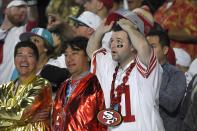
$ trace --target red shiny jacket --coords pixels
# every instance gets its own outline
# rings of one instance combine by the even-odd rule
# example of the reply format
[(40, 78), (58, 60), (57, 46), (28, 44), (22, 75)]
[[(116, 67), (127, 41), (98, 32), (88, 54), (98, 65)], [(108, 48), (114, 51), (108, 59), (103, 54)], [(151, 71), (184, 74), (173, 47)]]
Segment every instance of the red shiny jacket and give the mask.
[(107, 128), (100, 124), (97, 119), (97, 114), (100, 110), (104, 109), (104, 98), (103, 93), (97, 78), (96, 76), (90, 73), (80, 80), (80, 81), (71, 95), (66, 105), (63, 104), (63, 100), (66, 98), (65, 94), (68, 82), (68, 80), (63, 83), (60, 88), (56, 95), (55, 102), (54, 100), (53, 115), (52, 114), (53, 119), (52, 126), (53, 130), (58, 131), (56, 130), (63, 131), (102, 131), (107, 129)]

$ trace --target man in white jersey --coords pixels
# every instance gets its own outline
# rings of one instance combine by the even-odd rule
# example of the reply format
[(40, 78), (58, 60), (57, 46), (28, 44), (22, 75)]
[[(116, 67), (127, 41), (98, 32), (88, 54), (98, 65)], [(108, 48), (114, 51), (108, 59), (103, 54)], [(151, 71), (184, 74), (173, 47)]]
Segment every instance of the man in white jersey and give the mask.
[(123, 122), (119, 125), (114, 127), (110, 127), (111, 130), (124, 131), (164, 131), (163, 124), (158, 111), (158, 107), (159, 101), (158, 101), (160, 82), (161, 84), (162, 69), (157, 60), (155, 55), (153, 51), (147, 42), (144, 36), (144, 25), (142, 20), (133, 12), (125, 11), (126, 15), (129, 20), (121, 19), (115, 23), (112, 23), (106, 27), (103, 23), (100, 27), (95, 33), (94, 35), (99, 35), (108, 31), (112, 28), (112, 36), (110, 40), (110, 47), (111, 51), (101, 48), (101, 43), (99, 42), (91, 43), (92, 40), (88, 42), (87, 52), (90, 57), (92, 56), (92, 70), (97, 76), (100, 82), (103, 89), (105, 100), (106, 107), (116, 111), (120, 113), (123, 117)]
[(3, 22), (1, 26), (0, 27), (0, 84), (3, 83), (10, 81), (10, 80), (14, 74), (14, 68), (15, 70), (14, 61), (14, 57), (13, 57), (15, 45), (20, 41), (18, 36), (24, 32), (29, 31), (34, 27), (37, 25), (37, 20), (38, 16), (37, 7), (36, 5), (37, 1), (35, 0), (29, 0), (28, 3), (22, 0), (12, 0), (7, 6), (5, 10), (5, 17)]

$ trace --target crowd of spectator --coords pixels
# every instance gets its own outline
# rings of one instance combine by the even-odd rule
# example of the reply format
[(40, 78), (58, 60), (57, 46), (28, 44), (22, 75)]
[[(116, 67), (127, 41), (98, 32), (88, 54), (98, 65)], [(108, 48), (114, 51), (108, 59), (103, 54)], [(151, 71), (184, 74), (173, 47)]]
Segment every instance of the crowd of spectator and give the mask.
[(48, 131), (103, 131), (107, 130), (118, 131), (122, 130), (127, 131), (197, 131), (197, 36), (197, 4), (196, 0), (43, 0), (0, 0), (0, 115), (0, 131), (8, 130), (19, 131), (37, 130)]

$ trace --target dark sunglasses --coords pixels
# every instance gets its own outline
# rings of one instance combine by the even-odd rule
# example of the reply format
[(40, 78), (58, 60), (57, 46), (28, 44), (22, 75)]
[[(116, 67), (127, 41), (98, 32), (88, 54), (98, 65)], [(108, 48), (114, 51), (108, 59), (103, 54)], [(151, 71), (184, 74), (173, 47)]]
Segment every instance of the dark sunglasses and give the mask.
[(74, 26), (77, 28), (81, 26), (84, 26), (89, 27), (89, 26), (81, 22), (76, 22), (75, 21)]

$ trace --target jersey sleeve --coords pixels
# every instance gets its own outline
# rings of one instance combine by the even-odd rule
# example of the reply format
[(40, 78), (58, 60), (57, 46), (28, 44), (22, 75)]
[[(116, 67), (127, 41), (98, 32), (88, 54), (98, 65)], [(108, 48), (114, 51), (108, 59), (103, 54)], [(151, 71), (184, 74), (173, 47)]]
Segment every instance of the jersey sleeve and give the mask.
[(117, 65), (117, 62), (113, 61), (112, 58), (110, 51), (105, 48), (100, 48), (100, 49), (94, 52), (92, 57), (91, 68), (91, 72), (94, 74), (98, 74), (99, 70), (100, 71), (104, 73), (108, 73), (106, 72), (110, 69), (108, 68), (112, 69), (116, 69), (112, 67), (116, 67), (114, 66)]
[(137, 68), (140, 73), (144, 78), (148, 78), (149, 76), (156, 66), (156, 64), (158, 64), (157, 58), (156, 57), (154, 52), (153, 50), (149, 61), (149, 65), (147, 66), (142, 63), (137, 56), (136, 61)]

